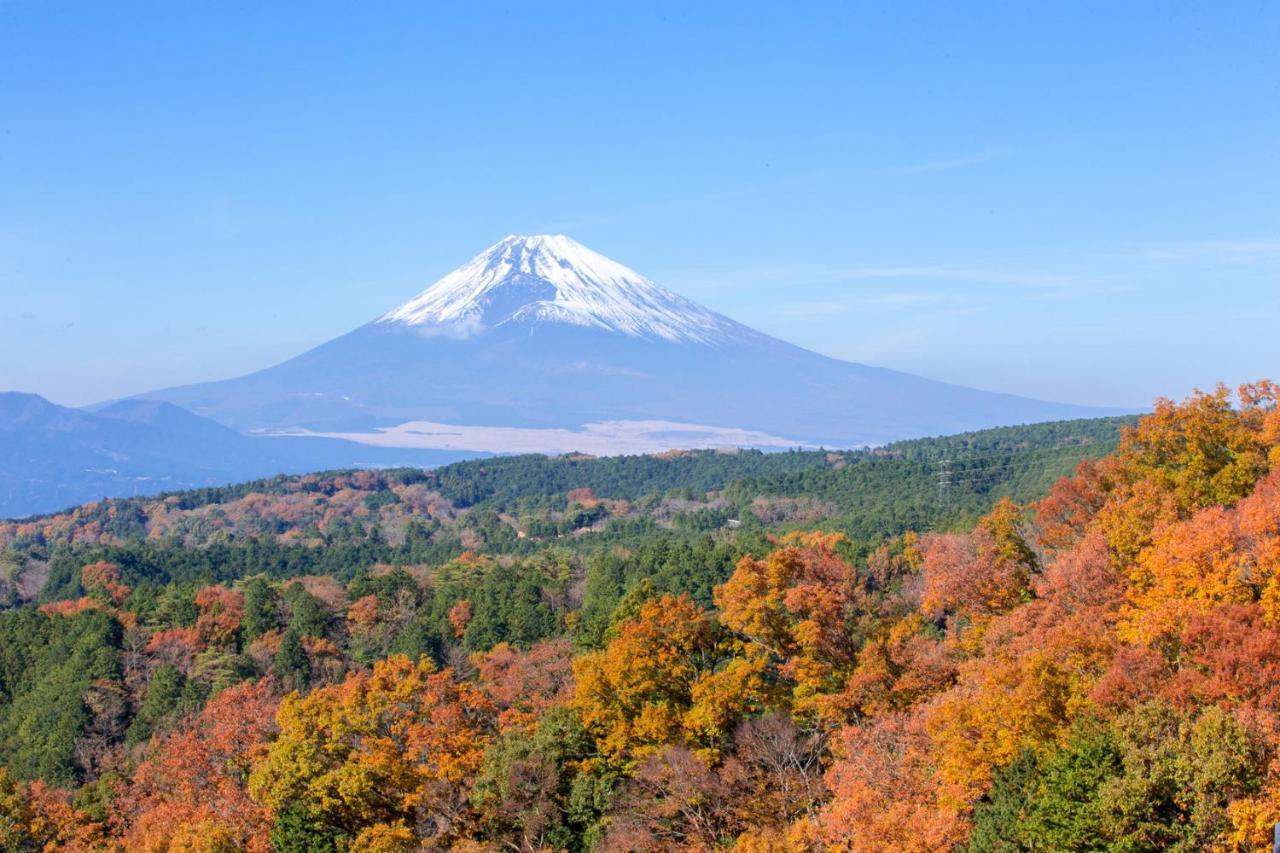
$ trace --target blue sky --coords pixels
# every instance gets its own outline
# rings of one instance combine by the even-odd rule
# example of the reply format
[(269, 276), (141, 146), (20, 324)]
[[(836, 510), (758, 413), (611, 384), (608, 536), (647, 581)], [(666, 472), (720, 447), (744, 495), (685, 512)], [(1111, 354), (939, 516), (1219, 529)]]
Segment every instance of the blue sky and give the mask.
[(1073, 402), (1141, 407), (1151, 398), (1280, 372), (1280, 6), (1274, 3), (766, 4), (83, 3), (0, 0), (0, 384), (74, 405), (177, 383), (235, 375), (273, 363), (372, 319), (508, 233), (563, 232), (674, 289), (757, 328), (831, 355), (975, 386)]

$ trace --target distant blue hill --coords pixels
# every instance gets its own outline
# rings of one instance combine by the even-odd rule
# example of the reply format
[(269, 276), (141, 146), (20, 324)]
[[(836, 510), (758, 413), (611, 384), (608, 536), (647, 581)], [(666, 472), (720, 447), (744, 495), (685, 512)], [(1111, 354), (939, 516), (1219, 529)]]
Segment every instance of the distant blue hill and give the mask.
[(13, 518), (53, 511), (109, 496), (147, 495), (164, 491), (225, 484), (272, 475), (368, 465), (437, 465), (478, 454), (416, 450), (380, 449), (329, 439), (250, 437), (166, 402), (124, 400), (92, 412), (58, 406), (33, 393), (0, 392), (0, 517)]

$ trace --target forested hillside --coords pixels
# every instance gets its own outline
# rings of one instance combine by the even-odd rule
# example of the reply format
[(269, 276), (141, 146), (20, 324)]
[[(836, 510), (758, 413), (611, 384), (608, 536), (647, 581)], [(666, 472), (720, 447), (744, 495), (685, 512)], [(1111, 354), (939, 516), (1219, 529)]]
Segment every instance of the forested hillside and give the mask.
[(5, 526), (6, 558), (21, 578), (48, 572), (40, 602), (0, 614), (0, 828), (7, 849), (140, 850), (968, 850), (1267, 850), (1280, 811), (1280, 415), (1271, 383), (1158, 404), (1137, 426), (1092, 422), (996, 431), (853, 454), (714, 455), (612, 460), (509, 458), (424, 472), (342, 473), (98, 506)]
[(870, 451), (765, 453), (700, 451), (611, 458), (522, 456), (464, 462), (433, 470), (353, 471), (277, 478), (230, 487), (193, 490), (151, 498), (106, 500), (59, 514), (0, 524), (0, 565), (9, 601), (56, 599), (77, 593), (75, 574), (85, 564), (106, 559), (119, 566), (128, 584), (229, 581), (259, 573), (278, 578), (323, 573), (347, 582), (357, 570), (376, 564), (434, 565), (470, 552), (528, 557), (552, 547), (573, 552), (575, 564), (614, 548), (692, 547), (705, 537), (758, 544), (761, 532), (813, 527), (842, 531), (863, 551), (890, 534), (968, 523), (1001, 495), (1028, 500), (1083, 458), (1113, 450), (1124, 418), (1042, 424), (902, 443)]

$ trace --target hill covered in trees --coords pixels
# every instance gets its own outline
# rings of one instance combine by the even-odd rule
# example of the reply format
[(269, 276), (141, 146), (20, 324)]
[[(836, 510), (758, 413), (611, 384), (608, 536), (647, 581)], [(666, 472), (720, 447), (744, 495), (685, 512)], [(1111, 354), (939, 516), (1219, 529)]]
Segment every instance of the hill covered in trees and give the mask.
[(1125, 419), (1098, 419), (1006, 428), (851, 452), (699, 451), (607, 458), (522, 456), (464, 462), (433, 470), (403, 469), (277, 477), (230, 487), (200, 489), (147, 498), (103, 500), (62, 513), (0, 524), (0, 568), (10, 601), (64, 597), (75, 592), (75, 573), (81, 565), (106, 558), (121, 567), (128, 584), (231, 580), (259, 573), (279, 578), (324, 573), (347, 581), (357, 570), (381, 563), (403, 566), (442, 563), (466, 552), (527, 557), (552, 547), (570, 551), (576, 563), (614, 548), (690, 545), (705, 537), (756, 542), (762, 532), (814, 526), (844, 532), (862, 549), (900, 532), (966, 524), (1002, 495), (1028, 500), (1081, 459), (1113, 450)]
[(44, 566), (41, 602), (0, 613), (0, 824), (11, 849), (248, 850), (1012, 850), (1265, 850), (1280, 809), (1280, 417), (1271, 383), (1242, 387), (1236, 406), (1225, 390), (1158, 407), (1111, 446), (1118, 424), (1060, 425), (1056, 437), (1010, 430), (854, 453), (615, 460), (513, 458), (422, 472), (345, 473), (92, 507), (5, 527), (6, 557), (21, 578)]

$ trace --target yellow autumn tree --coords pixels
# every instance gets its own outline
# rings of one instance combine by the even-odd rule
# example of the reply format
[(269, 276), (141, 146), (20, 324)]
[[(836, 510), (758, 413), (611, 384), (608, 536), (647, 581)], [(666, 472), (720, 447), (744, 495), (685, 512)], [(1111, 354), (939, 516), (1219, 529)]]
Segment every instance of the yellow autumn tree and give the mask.
[(415, 663), (400, 655), (377, 663), (371, 673), (350, 675), (343, 683), (318, 689), (304, 697), (294, 694), (285, 699), (278, 714), (280, 735), (250, 778), (250, 793), (273, 812), (300, 807), (314, 823), (366, 840), (372, 849), (383, 849), (395, 839), (403, 839), (405, 827), (416, 827), (422, 839), (439, 845), (457, 837), (467, 820), (467, 785), (479, 768), (493, 728), (493, 710), (481, 690), (456, 680), (451, 670), (437, 672), (427, 657)]
[(636, 617), (618, 624), (615, 637), (603, 650), (582, 656), (574, 662), (575, 690), (573, 705), (606, 760), (625, 766), (650, 754), (664, 744), (680, 737), (685, 715), (693, 705), (694, 685), (710, 666), (717, 646), (713, 620), (686, 596), (663, 596), (643, 603)]
[(1134, 479), (1148, 479), (1158, 484), (1162, 490), (1174, 496), (1184, 511), (1216, 504), (1228, 505), (1248, 494), (1270, 465), (1276, 438), (1280, 438), (1275, 411), (1277, 387), (1268, 380), (1239, 388), (1239, 407), (1234, 406), (1232, 392), (1221, 383), (1212, 393), (1196, 392), (1180, 405), (1165, 399), (1156, 400), (1154, 411), (1123, 435), (1119, 454)]

